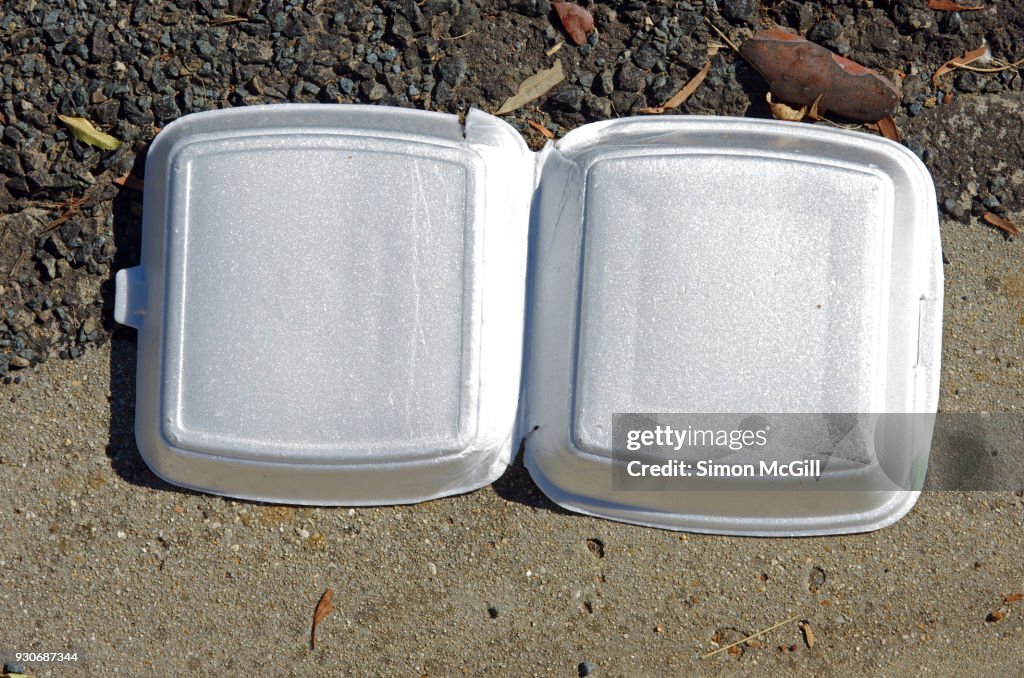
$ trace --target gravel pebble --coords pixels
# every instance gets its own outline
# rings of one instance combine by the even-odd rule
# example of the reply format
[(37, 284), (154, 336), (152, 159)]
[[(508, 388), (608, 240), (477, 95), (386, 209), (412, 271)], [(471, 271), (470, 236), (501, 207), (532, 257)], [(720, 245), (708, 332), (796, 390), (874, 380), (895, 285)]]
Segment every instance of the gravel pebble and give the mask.
[(738, 22), (752, 26), (757, 25), (757, 18), (760, 7), (758, 0), (720, 0), (719, 9), (722, 15), (727, 19), (733, 22)]
[(615, 87), (619, 89), (631, 92), (639, 91), (645, 87), (645, 72), (633, 64), (627, 63), (621, 65), (616, 73), (615, 82)]
[(611, 101), (605, 98), (588, 94), (583, 97), (583, 110), (587, 115), (603, 119), (608, 119), (612, 117), (613, 111)]
[(467, 67), (467, 60), (463, 57), (446, 57), (438, 62), (438, 71), (443, 81), (449, 84), (453, 87), (459, 86), (462, 82), (466, 75)]
[(569, 112), (579, 112), (582, 106), (584, 95), (583, 90), (579, 87), (565, 87), (550, 98), (552, 105), (559, 109)]

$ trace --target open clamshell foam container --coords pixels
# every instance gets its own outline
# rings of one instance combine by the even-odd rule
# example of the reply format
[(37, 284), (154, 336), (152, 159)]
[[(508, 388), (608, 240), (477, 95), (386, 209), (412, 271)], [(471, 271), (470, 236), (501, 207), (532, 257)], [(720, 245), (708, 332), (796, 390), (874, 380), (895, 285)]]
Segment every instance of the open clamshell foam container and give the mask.
[(627, 412), (930, 412), (936, 411), (943, 284), (932, 180), (915, 156), (896, 144), (867, 135), (771, 121), (693, 117), (627, 119), (586, 125), (534, 155), (507, 123), (474, 109), (462, 123), (454, 116), (384, 107), (285, 105), (226, 110), (185, 116), (160, 132), (147, 157), (142, 264), (117, 274), (116, 319), (139, 329), (136, 436), (144, 459), (159, 477), (193, 489), (265, 501), (336, 505), (407, 503), (473, 490), (500, 477), (524, 436), (528, 470), (545, 493), (567, 509), (666, 528), (741, 534), (815, 534), (870, 530), (898, 520), (916, 501), (916, 488), (845, 492), (841, 483), (825, 492), (760, 490), (757, 483), (714, 492), (622, 491), (613, 488), (612, 414)]

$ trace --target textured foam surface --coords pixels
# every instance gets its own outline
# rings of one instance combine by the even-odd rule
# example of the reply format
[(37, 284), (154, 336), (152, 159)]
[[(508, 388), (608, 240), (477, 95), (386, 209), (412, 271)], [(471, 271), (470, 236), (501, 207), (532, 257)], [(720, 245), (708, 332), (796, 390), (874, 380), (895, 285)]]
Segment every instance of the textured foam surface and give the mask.
[[(355, 454), (380, 455), (401, 450), (450, 451), (460, 449), (460, 433), (472, 429), (472, 412), (459, 411), (462, 394), (475, 400), (476, 382), (467, 375), (462, 352), (463, 329), (473, 330), (463, 319), (470, 299), (462, 292), (475, 273), (465, 254), (465, 236), (472, 226), (472, 170), (451, 158), (417, 157), (352, 139), (341, 139), (329, 145), (318, 139), (274, 137), (264, 140), (217, 142), (191, 147), (175, 161), (173, 193), (188, 195), (187, 206), (171, 212), (182, 259), (180, 342), (169, 336), (166, 372), (172, 379), (164, 410), (177, 431), (178, 443), (194, 449), (211, 446), (233, 450), (343, 448)], [(387, 200), (378, 193), (387, 186)]]
[[(891, 219), (891, 183), (875, 175), (822, 165), (766, 158), (688, 155), (623, 158), (594, 162), (588, 173), (576, 379), (576, 440), (583, 445), (604, 438), (614, 412), (869, 411), (878, 404), (880, 331), (879, 317), (887, 307), (879, 264)], [(745, 187), (743, 199), (730, 198), (738, 185)]]
[[(547, 152), (541, 176), (525, 394), (526, 465), (542, 490), (561, 506), (596, 516), (668, 528), (736, 534), (799, 535), (864, 531), (890, 524), (912, 508), (924, 475), (931, 434), (929, 426), (901, 432), (907, 444), (876, 446), (871, 431), (855, 439), (854, 464), (837, 463), (822, 480), (742, 478), (722, 483), (654, 482), (641, 489), (617, 490), (614, 478), (629, 457), (613, 445), (613, 414), (622, 413), (674, 413), (698, 427), (700, 414), (736, 413), (735, 427), (750, 413), (809, 413), (812, 417), (843, 413), (934, 412), (937, 403), (941, 325), (942, 275), (934, 192), (926, 169), (906, 148), (866, 135), (776, 121), (686, 117), (624, 119), (589, 125), (570, 133)], [(821, 449), (800, 447), (799, 454), (821, 459), (833, 450), (824, 444)], [(772, 449), (783, 464), (794, 450)], [(896, 484), (886, 473), (894, 468), (900, 475)], [(721, 450), (696, 451), (715, 458)]]

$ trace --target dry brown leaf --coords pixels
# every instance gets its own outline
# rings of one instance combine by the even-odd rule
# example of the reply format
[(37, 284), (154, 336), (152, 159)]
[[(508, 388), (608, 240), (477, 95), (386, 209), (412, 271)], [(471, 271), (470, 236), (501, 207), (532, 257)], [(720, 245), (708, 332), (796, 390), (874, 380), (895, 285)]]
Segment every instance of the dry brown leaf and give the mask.
[(539, 71), (522, 82), (515, 95), (509, 97), (495, 113), (495, 115), (502, 115), (518, 109), (543, 95), (564, 79), (564, 75), (561, 61), (557, 59), (553, 67)]
[(554, 139), (554, 134), (549, 129), (537, 122), (531, 120), (527, 121), (529, 126), (533, 128), (537, 131), (543, 136), (548, 139)]
[(555, 1), (552, 5), (568, 35), (576, 45), (582, 45), (587, 39), (588, 34), (594, 31), (594, 19), (589, 11), (574, 3)]
[(931, 79), (933, 85), (937, 90), (940, 86), (939, 77), (961, 66), (967, 65), (985, 57), (991, 56), (987, 43), (983, 43), (979, 48), (968, 52), (962, 56), (950, 60), (943, 64), (933, 75)]
[(823, 114), (819, 109), (823, 94), (819, 94), (817, 98), (812, 103), (807, 113), (807, 117), (816, 121), (824, 119)]
[(899, 103), (900, 93), (893, 83), (878, 73), (791, 32), (778, 28), (773, 28), (754, 35), (740, 46), (740, 54), (762, 74), (775, 98), (796, 106), (810, 106), (821, 95), (819, 109), (861, 122), (874, 122), (891, 113)]
[(1024, 599), (1024, 593), (1017, 593), (1005, 597), (1004, 600), (1007, 604), (1019, 601)]
[(813, 649), (815, 642), (815, 637), (810, 625), (808, 622), (804, 621), (805, 622), (801, 622), (800, 627), (803, 633), (806, 645), (809, 649)]
[(799, 110), (780, 102), (773, 101), (770, 91), (768, 92), (766, 98), (769, 108), (774, 118), (781, 120), (797, 122), (801, 121), (806, 117), (809, 107), (804, 105)]
[(321, 597), (315, 609), (312, 627), (311, 640), (311, 649), (316, 650), (316, 636), (317, 628), (320, 622), (331, 613), (335, 610), (332, 603), (333, 595), (333, 589), (328, 588)]
[(1012, 236), (1018, 236), (1020, 232), (1018, 226), (1011, 221), (999, 215), (987, 211), (982, 217), (984, 221)]
[(927, 4), (930, 9), (937, 11), (959, 12), (964, 11), (977, 11), (985, 8), (982, 6), (964, 6), (950, 0), (927, 0)]
[(901, 141), (899, 133), (892, 116), (887, 116), (877, 122), (875, 126), (877, 130), (884, 137), (898, 143)]
[(696, 91), (703, 82), (707, 76), (711, 66), (711, 62), (709, 60), (680, 90), (661, 106), (657, 107), (639, 109), (638, 113), (655, 114), (659, 114), (663, 113), (667, 110), (679, 107)]
[(130, 172), (128, 172), (123, 175), (114, 179), (113, 183), (126, 189), (138, 192), (144, 192), (144, 182)]

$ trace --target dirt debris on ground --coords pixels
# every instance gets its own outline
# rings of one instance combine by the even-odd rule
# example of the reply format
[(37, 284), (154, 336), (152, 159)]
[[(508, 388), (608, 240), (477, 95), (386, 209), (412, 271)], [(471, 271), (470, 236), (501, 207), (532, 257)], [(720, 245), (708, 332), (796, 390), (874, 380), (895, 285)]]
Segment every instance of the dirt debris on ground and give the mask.
[[(18, 622), (0, 627), (0, 647), (84, 650), (90, 672), (115, 667), (127, 675), (231, 674), (260, 669), (284, 675), (569, 675), (585, 660), (596, 675), (719, 675), (724, 672), (840, 674), (917, 672), (976, 674), (980, 667), (1004, 674), (1019, 666), (1024, 622), (1019, 602), (1004, 603), (1024, 582), (1024, 497), (1010, 492), (926, 492), (910, 514), (891, 527), (869, 534), (801, 539), (752, 539), (674, 533), (571, 515), (547, 501), (517, 463), (494, 485), (470, 494), (404, 507), (337, 509), (264, 505), (183, 491), (167, 485), (148, 472), (134, 447), (132, 423), (134, 341), (117, 337), (75, 361), (49, 361), (18, 387), (6, 387), (0, 406), (0, 441), (19, 440), (0, 449), (0, 524), (8, 525), (0, 555), (0, 609)], [(311, 613), (326, 588), (332, 588), (335, 611), (320, 627), (316, 653), (309, 650)], [(794, 616), (795, 620), (729, 651), (701, 660), (707, 653)], [(35, 664), (33, 676), (75, 675), (71, 669)], [(808, 650), (798, 620), (812, 625), (816, 644)], [(1009, 612), (995, 624), (985, 617), (1006, 604)]]

